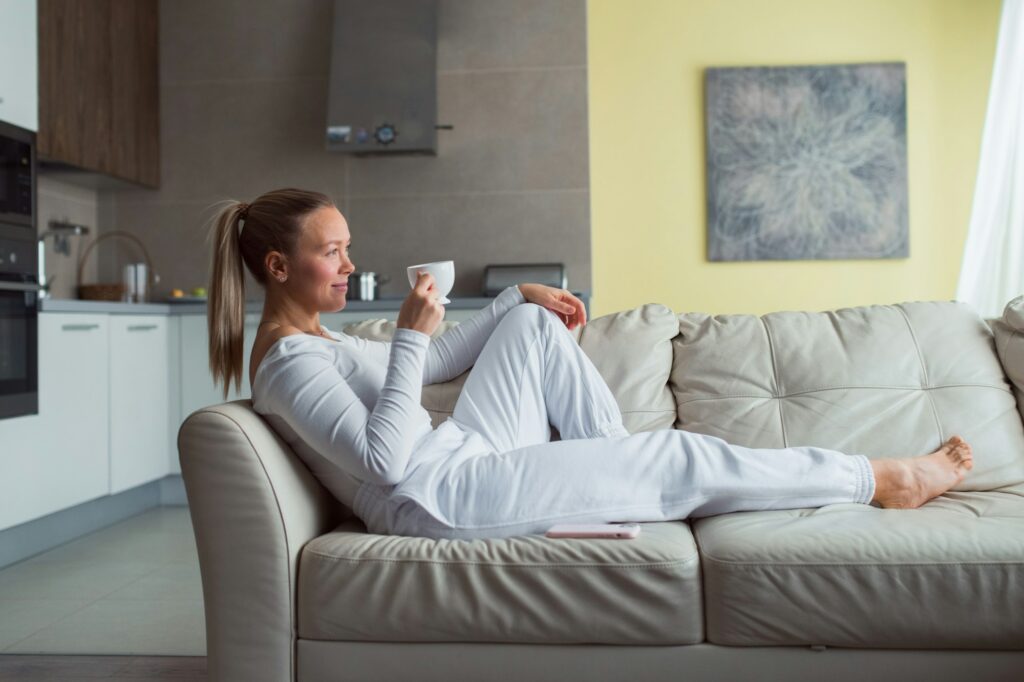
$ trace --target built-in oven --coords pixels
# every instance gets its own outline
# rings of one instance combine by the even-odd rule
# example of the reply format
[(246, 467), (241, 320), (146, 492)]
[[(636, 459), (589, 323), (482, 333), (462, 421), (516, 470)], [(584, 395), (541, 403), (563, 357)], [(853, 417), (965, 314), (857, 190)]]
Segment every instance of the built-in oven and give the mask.
[(39, 288), (35, 266), (36, 245), (34, 241), (0, 238), (0, 418), (38, 414), (38, 304)]
[(38, 253), (36, 219), (36, 173), (35, 132), (0, 121), (0, 418), (38, 414), (38, 303), (40, 287), (38, 281)]

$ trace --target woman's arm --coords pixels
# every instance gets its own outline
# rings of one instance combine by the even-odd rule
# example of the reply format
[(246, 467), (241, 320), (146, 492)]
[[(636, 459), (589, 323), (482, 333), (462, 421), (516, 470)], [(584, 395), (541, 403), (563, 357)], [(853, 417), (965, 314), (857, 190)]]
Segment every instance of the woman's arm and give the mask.
[[(451, 327), (442, 334), (430, 341), (424, 364), (422, 384), (426, 385), (448, 381), (459, 375), (474, 364), (487, 340), (505, 314), (515, 306), (525, 302), (525, 298), (517, 285), (511, 285), (505, 289), (486, 307), (479, 311), (469, 319)], [(390, 352), (391, 342), (369, 340), (349, 335), (343, 335), (345, 342), (383, 364), (387, 363)]]
[[(423, 364), (431, 337), (416, 330), (398, 329), (389, 345), (390, 351), (385, 380), (373, 410), (368, 409), (338, 370), (330, 351), (314, 352), (285, 358), (264, 370), (269, 373), (264, 394), (271, 411), (283, 418), (304, 441), (339, 467), (358, 478), (381, 485), (394, 485), (402, 479), (409, 460), (413, 444), (422, 434), (424, 412), (421, 403)], [(426, 426), (431, 426), (427, 415)]]

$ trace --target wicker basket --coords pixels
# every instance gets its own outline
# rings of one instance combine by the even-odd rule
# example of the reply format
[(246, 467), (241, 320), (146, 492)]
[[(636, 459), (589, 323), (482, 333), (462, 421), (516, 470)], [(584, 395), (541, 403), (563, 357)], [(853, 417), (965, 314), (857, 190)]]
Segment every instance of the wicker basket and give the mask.
[(122, 237), (130, 240), (137, 244), (143, 255), (147, 266), (147, 290), (151, 292), (154, 281), (154, 274), (150, 257), (143, 243), (133, 234), (119, 230), (115, 230), (103, 233), (89, 244), (79, 260), (77, 276), (78, 285), (77, 289), (79, 298), (85, 300), (121, 301), (125, 295), (126, 287), (123, 282), (111, 283), (82, 284), (82, 274), (85, 262), (91, 250), (100, 242), (109, 237)]

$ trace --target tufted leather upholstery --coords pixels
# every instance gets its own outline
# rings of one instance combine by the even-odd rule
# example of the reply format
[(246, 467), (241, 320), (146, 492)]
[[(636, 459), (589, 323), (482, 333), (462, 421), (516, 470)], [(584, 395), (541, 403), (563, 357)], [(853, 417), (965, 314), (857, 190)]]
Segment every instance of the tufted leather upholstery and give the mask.
[[(807, 443), (875, 457), (920, 454), (956, 432), (974, 445), (976, 467), (956, 489), (916, 510), (890, 510), (848, 503), (815, 509), (736, 513), (680, 522), (649, 525), (634, 544), (551, 541), (540, 536), (470, 541), (374, 536), (325, 492), (245, 400), (205, 408), (190, 415), (179, 431), (180, 458), (198, 543), (206, 606), (209, 667), (212, 679), (303, 680), (295, 651), (326, 651), (319, 644), (363, 641), (613, 643), (763, 645), (828, 644), (853, 647), (1024, 648), (1024, 426), (1021, 409), (1024, 370), (1024, 297), (1018, 297), (1000, 319), (982, 320), (966, 305), (950, 301), (913, 302), (816, 312), (783, 311), (762, 316), (681, 313), (654, 303), (595, 319), (574, 332), (618, 399), (629, 431), (682, 427), (760, 449)], [(451, 412), (466, 374), (443, 385), (424, 387), (423, 402), (437, 424)], [(368, 338), (389, 338), (395, 324), (375, 319), (344, 330)]]

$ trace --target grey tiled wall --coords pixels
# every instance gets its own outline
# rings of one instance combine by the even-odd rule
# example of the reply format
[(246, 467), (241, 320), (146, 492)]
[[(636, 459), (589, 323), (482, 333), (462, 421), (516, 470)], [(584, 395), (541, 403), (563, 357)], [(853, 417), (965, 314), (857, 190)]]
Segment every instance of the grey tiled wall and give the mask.
[[(454, 259), (457, 273), (453, 294), (478, 294), (485, 263), (564, 261), (571, 290), (590, 292), (590, 254), (585, 0), (442, 0), (439, 20), (438, 89), (439, 123), (454, 125), (454, 131), (439, 131), (438, 156), (354, 158), (324, 151), (332, 4), (329, 0), (263, 0), (257, 3), (197, 0), (160, 2), (161, 189), (104, 190), (104, 228), (130, 230), (146, 242), (161, 278), (154, 294), (206, 284), (209, 262), (206, 222), (214, 202), (228, 198), (252, 201), (259, 193), (285, 185), (320, 190), (334, 197), (348, 220), (353, 238), (352, 256), (358, 269), (376, 271), (392, 278), (381, 289), (383, 296), (406, 294), (405, 266), (429, 260)], [(111, 247), (101, 261), (102, 276), (115, 278), (123, 258)], [(260, 299), (263, 292), (247, 281), (247, 298)]]
[[(45, 278), (53, 277), (49, 294), (54, 298), (76, 298), (77, 268), (87, 246), (97, 235), (99, 208), (99, 198), (96, 190), (65, 183), (40, 174), (37, 190), (37, 227), (39, 235), (47, 231), (51, 220), (86, 225), (90, 230), (88, 235), (68, 237), (69, 254), (56, 253), (54, 237), (45, 237)], [(91, 250), (83, 264), (82, 283), (97, 283), (98, 252), (109, 239)]]

